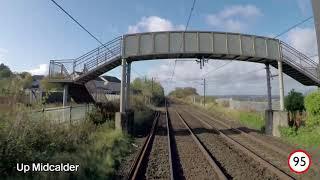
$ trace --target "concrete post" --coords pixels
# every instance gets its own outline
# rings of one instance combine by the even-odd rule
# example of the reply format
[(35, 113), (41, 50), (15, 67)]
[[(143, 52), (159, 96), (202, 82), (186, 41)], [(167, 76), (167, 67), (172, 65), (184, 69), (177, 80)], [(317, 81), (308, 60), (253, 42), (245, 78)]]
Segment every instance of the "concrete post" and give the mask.
[(68, 96), (68, 84), (64, 84), (63, 97), (63, 107), (67, 106)]
[(122, 71), (121, 84), (120, 101), (120, 113), (124, 113), (125, 112), (126, 104), (126, 91), (125, 93), (126, 89), (126, 74), (127, 68), (126, 59), (122, 59)]
[(284, 90), (283, 75), (283, 69), (282, 62), (280, 61), (278, 61), (278, 72), (279, 82), (280, 98), (280, 111), (284, 111)]
[(268, 105), (268, 109), (266, 110), (272, 110), (272, 104), (271, 89), (270, 74), (270, 68), (268, 63), (264, 64), (266, 65), (266, 69), (267, 85), (267, 93)]
[(126, 110), (129, 110), (130, 108), (130, 85), (131, 69), (131, 62), (127, 62), (127, 67), (126, 78), (127, 76), (126, 81), (126, 97), (125, 95), (126, 103)]

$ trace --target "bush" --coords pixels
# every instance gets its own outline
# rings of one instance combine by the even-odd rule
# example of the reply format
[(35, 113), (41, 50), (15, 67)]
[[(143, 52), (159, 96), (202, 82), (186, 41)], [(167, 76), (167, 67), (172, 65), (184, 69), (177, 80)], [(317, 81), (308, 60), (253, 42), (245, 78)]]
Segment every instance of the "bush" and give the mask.
[[(298, 129), (302, 123), (302, 119), (300, 117), (301, 112), (305, 110), (304, 103), (304, 97), (302, 93), (298, 92), (297, 92), (293, 89), (289, 92), (288, 96), (285, 97), (285, 103), (284, 101), (285, 107), (289, 113), (289, 124), (291, 127), (294, 126)], [(297, 115), (298, 113), (298, 117)]]
[(306, 122), (307, 125), (310, 126), (315, 126), (320, 124), (320, 91), (316, 91), (308, 95), (305, 99), (305, 105), (307, 113), (308, 118)]
[(290, 112), (295, 112), (300, 111), (300, 112), (304, 110), (305, 109), (304, 104), (304, 97), (302, 93), (298, 92), (297, 92), (293, 89), (289, 92), (288, 96), (285, 97), (285, 108)]
[(131, 84), (133, 95), (142, 96), (145, 104), (152, 104), (157, 106), (162, 104), (164, 101), (164, 90), (160, 83), (153, 80), (146, 79), (136, 78)]
[[(54, 164), (66, 163), (79, 164), (80, 168), (78, 172), (68, 173), (45, 172), (32, 174), (30, 172), (27, 177), (39, 179), (46, 179), (53, 176), (59, 179), (73, 179), (76, 177), (80, 179), (111, 179), (119, 162), (130, 150), (130, 139), (119, 131), (113, 129), (114, 123), (110, 122), (99, 125), (95, 125), (90, 120), (86, 121), (82, 121), (74, 125), (68, 125), (58, 124), (48, 119), (35, 120), (30, 116), (30, 112), (22, 108), (17, 108), (8, 112), (4, 115), (0, 115), (0, 170), (2, 178), (9, 178), (14, 179), (18, 178), (25, 179), (24, 174), (18, 173), (14, 168), (17, 163), (25, 163), (40, 162)], [(97, 115), (101, 119), (99, 113), (91, 113)]]
[(197, 90), (194, 88), (190, 87), (187, 87), (183, 88), (176, 88), (173, 92), (172, 90), (169, 94), (169, 96), (172, 96), (178, 98), (185, 98), (189, 96), (198, 95)]
[(95, 107), (94, 107), (92, 111), (87, 114), (87, 118), (93, 123), (96, 125), (102, 124), (102, 123), (106, 122), (106, 120), (103, 115), (100, 109)]
[(292, 144), (297, 145), (301, 145), (305, 147), (315, 148), (319, 147), (320, 143), (320, 127), (315, 127), (317, 128), (311, 127), (302, 127), (296, 131), (296, 129), (295, 128), (285, 127), (281, 127), (280, 129), (281, 137)]

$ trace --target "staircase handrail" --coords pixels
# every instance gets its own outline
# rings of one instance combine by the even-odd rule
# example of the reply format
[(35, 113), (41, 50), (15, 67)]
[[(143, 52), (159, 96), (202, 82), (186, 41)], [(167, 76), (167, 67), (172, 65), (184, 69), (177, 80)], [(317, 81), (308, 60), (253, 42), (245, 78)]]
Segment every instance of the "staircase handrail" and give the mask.
[[(296, 49), (284, 42), (280, 41), (281, 48), (282, 54), (282, 58), (283, 60), (288, 62), (288, 61), (297, 68), (302, 70), (308, 74), (310, 76), (311, 76), (317, 80), (320, 81), (320, 78), (318, 73), (317, 72), (315, 73), (310, 70), (312, 69), (316, 71), (318, 70), (318, 64), (310, 58)], [(285, 54), (288, 53), (294, 56), (294, 58), (287, 55)], [(300, 63), (297, 61), (293, 59), (296, 58), (300, 61)], [(309, 66), (304, 66), (302, 63), (302, 62), (307, 65)]]

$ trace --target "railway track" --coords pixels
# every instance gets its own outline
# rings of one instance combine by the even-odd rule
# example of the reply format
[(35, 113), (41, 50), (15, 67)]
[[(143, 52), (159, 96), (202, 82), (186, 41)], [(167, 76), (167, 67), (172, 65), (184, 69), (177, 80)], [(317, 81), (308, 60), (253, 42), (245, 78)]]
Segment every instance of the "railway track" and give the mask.
[(184, 120), (180, 118), (179, 114), (173, 111), (169, 111), (172, 127), (174, 142), (175, 144), (172, 151), (173, 155), (173, 162), (177, 162), (174, 165), (174, 178), (177, 179), (228, 179), (225, 173), (219, 167), (214, 159), (203, 144), (199, 140)]
[[(155, 118), (150, 133), (132, 165), (129, 173), (126, 179), (194, 179), (196, 178), (205, 179), (209, 177), (215, 179), (228, 179), (205, 148), (193, 133), (185, 122), (177, 116), (171, 116), (171, 112), (169, 117), (169, 112), (166, 107), (166, 111), (158, 113)], [(174, 119), (172, 125), (170, 119)]]
[(226, 123), (220, 120), (214, 118), (210, 116), (203, 112), (188, 108), (188, 109), (183, 111), (190, 113), (194, 118), (199, 119), (204, 122), (214, 127), (226, 135), (233, 140), (237, 142), (253, 153), (260, 157), (276, 168), (280, 169), (280, 170), (293, 178), (302, 179), (312, 179), (317, 176), (318, 172), (312, 167), (307, 174), (297, 176), (296, 174), (292, 173), (287, 165), (287, 158), (290, 153), (272, 144), (266, 142), (255, 136), (249, 134), (237, 128), (234, 128)]
[[(203, 127), (208, 130), (211, 130), (216, 133), (209, 133), (205, 135), (199, 133), (196, 133), (203, 141), (205, 145), (210, 146), (211, 152), (221, 161), (222, 165), (230, 175), (233, 178), (245, 178), (235, 172), (233, 166), (237, 167), (238, 171), (254, 177), (254, 179), (259, 178), (265, 178), (267, 177), (271, 179), (279, 178), (280, 179), (294, 179), (296, 178), (269, 162), (269, 160), (265, 159), (261, 156), (248, 148), (248, 144), (243, 144), (243, 141), (239, 140), (239, 133), (230, 131), (222, 128), (216, 128), (218, 122), (210, 123), (205, 120), (189, 110), (190, 111), (180, 111), (188, 121), (192, 127), (196, 129), (195, 131), (201, 127)], [(234, 163), (224, 161), (228, 159), (221, 158), (221, 153), (217, 147), (212, 147), (213, 142), (221, 147), (224, 146), (228, 146), (232, 151), (224, 153), (230, 154), (229, 161), (234, 161), (240, 163), (237, 165)], [(246, 168), (239, 168), (239, 164)], [(195, 121), (201, 122), (201, 126), (198, 122), (197, 124)], [(223, 149), (227, 150), (228, 147), (224, 147)], [(243, 161), (248, 162), (243, 164)], [(243, 156), (240, 159), (239, 156)], [(263, 177), (259, 177), (260, 174)], [(224, 143), (220, 142), (224, 141)]]
[[(266, 145), (262, 140), (251, 137), (245, 133), (226, 124), (217, 120), (215, 121), (207, 115), (190, 109), (183, 109), (174, 107), (167, 108), (163, 111), (156, 114), (150, 133), (130, 169), (127, 179), (224, 179), (301, 179), (289, 173), (283, 168), (279, 167), (283, 163), (279, 160), (270, 158), (267, 153), (263, 150)], [(273, 151), (276, 159), (283, 153), (275, 151), (277, 147), (270, 146), (268, 150)]]

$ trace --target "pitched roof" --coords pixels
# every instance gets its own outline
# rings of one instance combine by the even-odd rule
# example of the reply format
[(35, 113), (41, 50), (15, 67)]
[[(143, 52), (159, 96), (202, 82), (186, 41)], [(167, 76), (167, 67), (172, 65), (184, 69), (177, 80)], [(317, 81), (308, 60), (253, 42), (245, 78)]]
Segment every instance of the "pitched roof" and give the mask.
[(121, 79), (120, 81), (117, 77), (111, 76), (102, 76), (103, 78), (110, 82), (114, 82), (121, 83)]
[(33, 75), (32, 78), (34, 80), (41, 80), (46, 76), (42, 75)]

